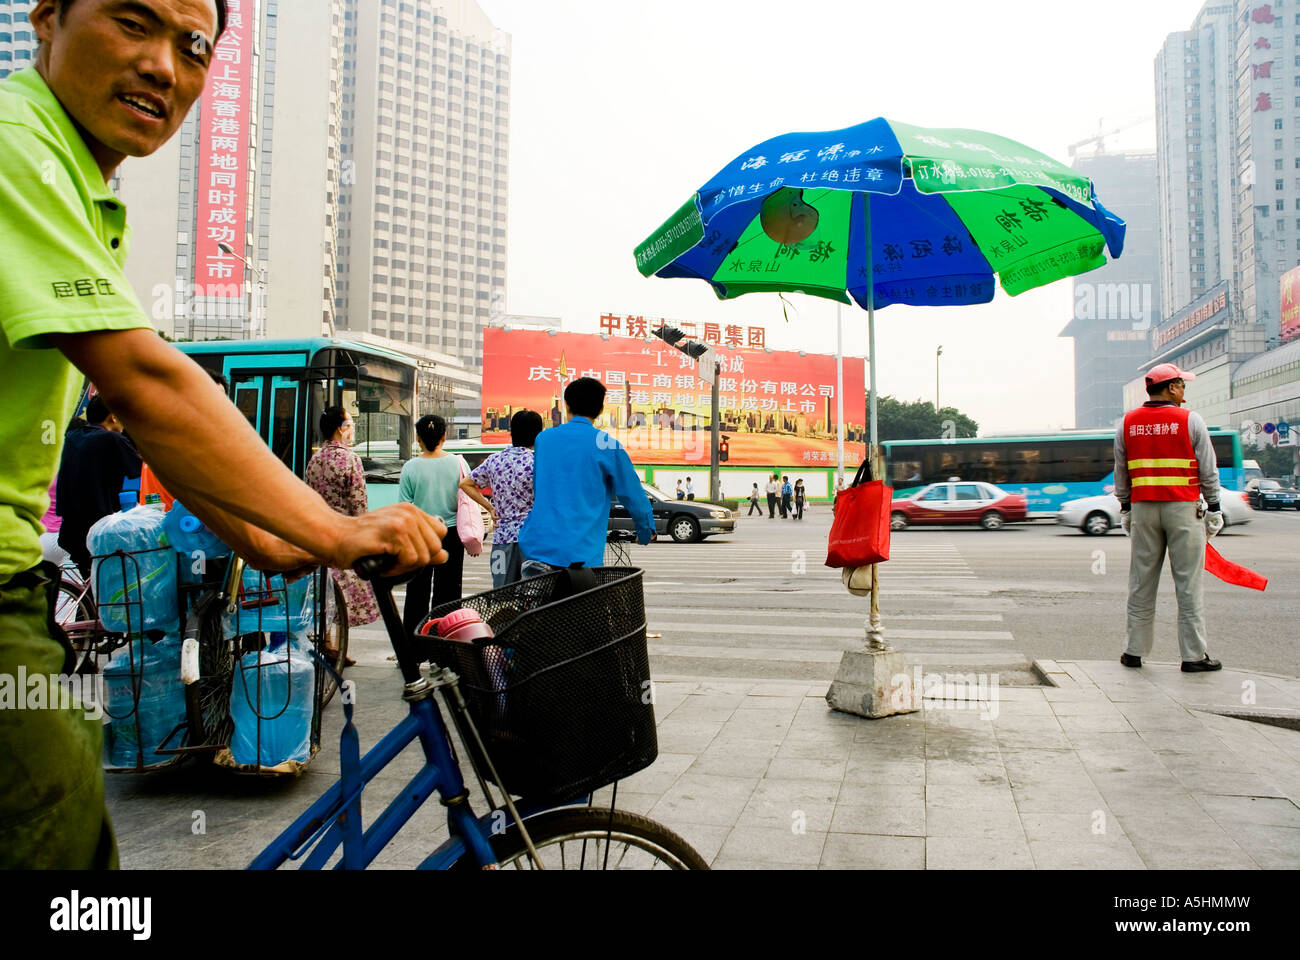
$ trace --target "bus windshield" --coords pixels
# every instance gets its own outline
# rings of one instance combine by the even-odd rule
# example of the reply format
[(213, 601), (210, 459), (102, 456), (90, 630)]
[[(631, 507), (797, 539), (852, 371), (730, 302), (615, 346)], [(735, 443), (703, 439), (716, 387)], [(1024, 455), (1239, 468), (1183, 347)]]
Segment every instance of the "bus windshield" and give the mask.
[[(314, 366), (327, 368), (332, 375), (313, 384), (310, 422), (315, 426), (324, 407), (338, 405), (350, 413), (355, 423), (354, 451), (360, 456), (367, 480), (371, 482), (397, 482), (404, 462), (414, 454), (413, 369), (384, 359), (343, 350), (323, 351)], [(322, 439), (317, 436), (312, 446), (313, 452), (321, 446)]]

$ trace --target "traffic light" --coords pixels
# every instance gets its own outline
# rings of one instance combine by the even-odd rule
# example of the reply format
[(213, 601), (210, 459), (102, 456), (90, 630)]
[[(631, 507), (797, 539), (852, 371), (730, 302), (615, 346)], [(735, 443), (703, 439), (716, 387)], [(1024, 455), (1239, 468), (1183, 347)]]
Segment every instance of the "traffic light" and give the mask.
[(674, 347), (685, 336), (684, 332), (677, 328), (671, 327), (665, 323), (653, 331), (653, 335)]
[(719, 462), (727, 462), (729, 457), (729, 444), (727, 439), (721, 439), (719, 446)]

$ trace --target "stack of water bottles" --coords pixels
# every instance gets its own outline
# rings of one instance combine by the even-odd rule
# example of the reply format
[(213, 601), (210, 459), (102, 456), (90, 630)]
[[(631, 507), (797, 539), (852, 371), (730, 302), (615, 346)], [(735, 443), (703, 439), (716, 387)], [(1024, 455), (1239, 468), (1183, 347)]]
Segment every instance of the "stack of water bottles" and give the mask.
[(127, 635), (127, 644), (115, 651), (101, 671), (104, 679), (104, 764), (109, 767), (148, 767), (169, 761), (155, 750), (186, 717), (185, 693), (180, 678), (179, 610), (176, 557), (165, 534), (166, 516), (154, 509), (133, 509), (124, 494), (122, 512), (106, 516), (90, 528), (86, 545), (92, 556), (92, 586), (102, 625), (108, 631)]
[(316, 576), (309, 576), (287, 584), (284, 577), (245, 569), (237, 611), (224, 617), (228, 635), (270, 634), (267, 648), (243, 655), (236, 668), (229, 707), (234, 725), (230, 748), (234, 763), (243, 766), (277, 767), (288, 762), (305, 763), (311, 756), (311, 725), (315, 704), (316, 668), (311, 655), (311, 633), (315, 628)]

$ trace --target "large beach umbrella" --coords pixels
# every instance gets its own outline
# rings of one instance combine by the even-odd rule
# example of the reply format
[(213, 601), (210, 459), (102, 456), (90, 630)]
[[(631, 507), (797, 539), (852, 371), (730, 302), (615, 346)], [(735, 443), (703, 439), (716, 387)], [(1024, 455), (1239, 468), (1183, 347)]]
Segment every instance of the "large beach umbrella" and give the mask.
[(869, 315), (869, 426), (873, 457), (877, 445), (874, 310), (891, 305), (956, 306), (991, 302), (998, 282), (1010, 296), (1095, 269), (1121, 255), (1126, 224), (1101, 206), (1091, 180), (1034, 149), (995, 134), (965, 129), (927, 129), (879, 118), (841, 130), (785, 134), (761, 143), (730, 161), (634, 251), (642, 275), (705, 280), (722, 300), (757, 292), (799, 292), (864, 307)]

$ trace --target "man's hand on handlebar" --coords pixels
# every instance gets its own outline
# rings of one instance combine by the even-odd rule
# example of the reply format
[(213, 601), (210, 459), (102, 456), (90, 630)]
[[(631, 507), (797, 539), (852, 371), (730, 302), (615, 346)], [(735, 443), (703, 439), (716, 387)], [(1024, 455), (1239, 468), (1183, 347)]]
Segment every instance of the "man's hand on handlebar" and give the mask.
[(447, 535), (447, 528), (441, 519), (431, 516), (409, 503), (399, 503), (372, 511), (349, 521), (329, 563), (333, 567), (350, 570), (361, 557), (380, 555), (396, 556), (396, 562), (385, 574), (395, 576), (430, 565), (445, 563), (449, 556), (442, 546), (442, 538)]

